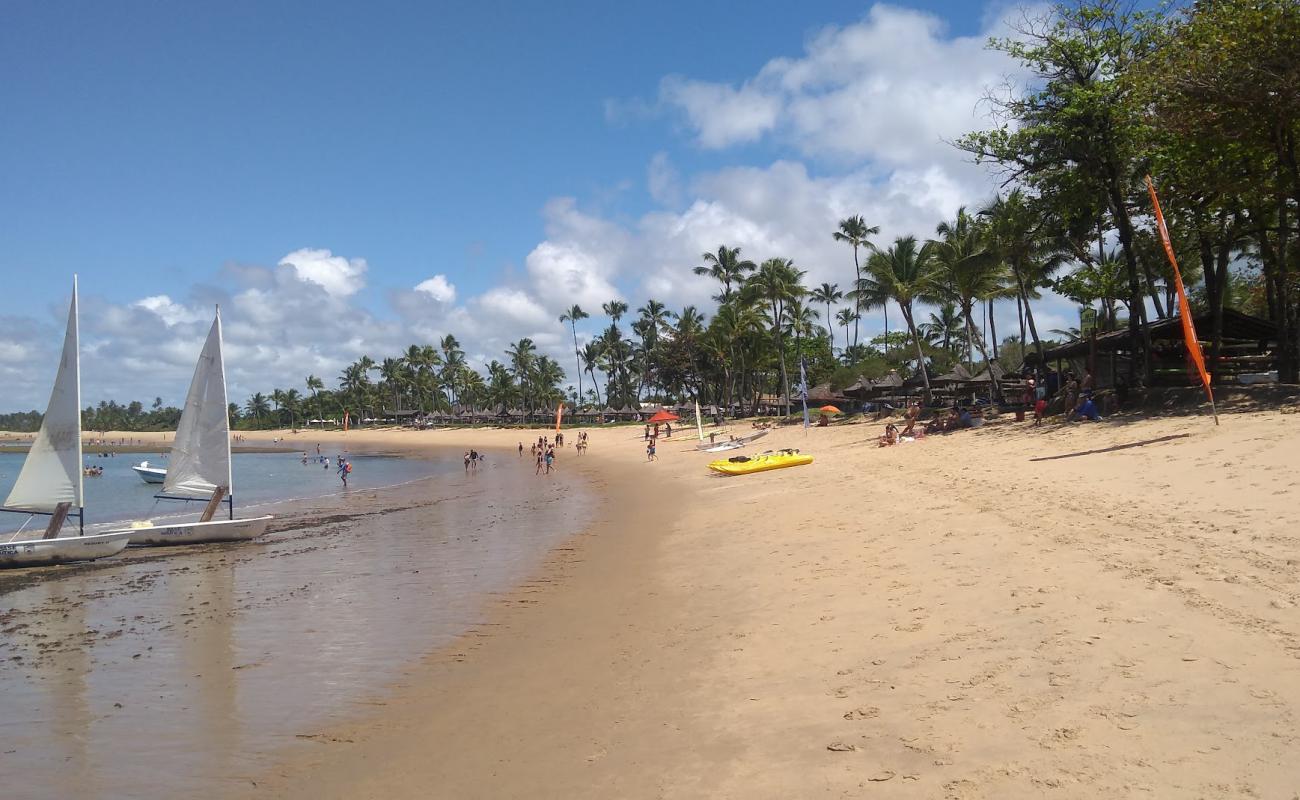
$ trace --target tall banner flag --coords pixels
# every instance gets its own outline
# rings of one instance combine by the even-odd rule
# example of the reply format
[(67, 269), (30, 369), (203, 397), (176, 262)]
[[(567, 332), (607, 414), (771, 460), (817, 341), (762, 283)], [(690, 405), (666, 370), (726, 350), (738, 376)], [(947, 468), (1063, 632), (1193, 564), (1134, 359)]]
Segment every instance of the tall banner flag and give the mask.
[(810, 422), (807, 404), (809, 393), (803, 356), (800, 356), (800, 380), (799, 389), (802, 403), (803, 415), (803, 425), (805, 429), (810, 428)]
[(557, 407), (555, 427), (555, 431), (558, 433), (561, 428), (561, 424), (564, 407), (563, 403), (560, 403)]
[(1206, 369), (1203, 352), (1195, 330), (1192, 314), (1168, 231), (1151, 177), (1147, 175), (1145, 179), (1154, 210), (1160, 237), (1165, 251), (1172, 267), (1179, 306), (1179, 311), (1186, 347), (1190, 357), (1197, 370), (1210, 403), (1216, 426), (1219, 422), (1215, 406), (1210, 377)]

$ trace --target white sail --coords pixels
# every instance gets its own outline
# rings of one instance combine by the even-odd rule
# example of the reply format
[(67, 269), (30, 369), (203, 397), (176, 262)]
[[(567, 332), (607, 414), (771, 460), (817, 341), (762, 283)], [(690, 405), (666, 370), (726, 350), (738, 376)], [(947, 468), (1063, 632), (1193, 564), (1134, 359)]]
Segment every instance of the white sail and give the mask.
[(41, 427), (27, 456), (16, 482), (4, 505), (9, 508), (52, 513), (58, 504), (66, 502), (79, 509), (83, 504), (82, 449), (80, 419), (80, 381), (79, 370), (77, 288), (75, 280), (60, 364)]
[(229, 424), (219, 311), (199, 358), (177, 430), (164, 483), (164, 493), (180, 497), (209, 498), (218, 486), (225, 486), (228, 492), (232, 491)]

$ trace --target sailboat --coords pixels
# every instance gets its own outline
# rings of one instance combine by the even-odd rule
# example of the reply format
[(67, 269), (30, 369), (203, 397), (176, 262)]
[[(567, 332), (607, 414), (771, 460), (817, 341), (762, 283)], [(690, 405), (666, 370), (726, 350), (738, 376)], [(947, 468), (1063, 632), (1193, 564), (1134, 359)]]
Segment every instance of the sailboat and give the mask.
[[(25, 459), (17, 480), (0, 510), (31, 515), (50, 516), (42, 537), (19, 539), (21, 532), (0, 543), (0, 566), (35, 566), (102, 558), (117, 554), (127, 546), (128, 535), (120, 532), (86, 536), (84, 532), (83, 465), (80, 416), (79, 329), (78, 322), (77, 287), (75, 278), (61, 360), (49, 401), (40, 429)], [(78, 519), (77, 535), (59, 536), (69, 516)]]
[[(199, 521), (156, 526), (149, 523), (137, 523), (130, 531), (131, 545), (166, 545), (249, 540), (264, 533), (272, 516), (239, 519), (235, 518), (226, 384), (225, 380), (220, 313), (218, 309), (195, 370), (175, 436), (160, 499), (207, 502)], [(228, 519), (212, 519), (223, 503), (228, 507)]]

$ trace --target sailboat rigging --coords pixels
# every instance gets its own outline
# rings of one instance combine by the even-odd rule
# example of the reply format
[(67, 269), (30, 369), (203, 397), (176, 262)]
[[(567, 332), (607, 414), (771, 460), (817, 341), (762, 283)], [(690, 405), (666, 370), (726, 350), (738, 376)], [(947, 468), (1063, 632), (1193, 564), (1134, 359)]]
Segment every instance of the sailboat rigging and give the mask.
[[(235, 518), (228, 409), (220, 312), (219, 308), (198, 360), (175, 436), (162, 491), (156, 499), (207, 502), (198, 522), (159, 526), (146, 523), (131, 530), (132, 545), (155, 545), (248, 540), (264, 533), (272, 516), (241, 519)], [(227, 520), (213, 520), (222, 504), (227, 505)]]
[[(0, 511), (50, 517), (45, 533), (38, 539), (17, 540), (18, 533), (0, 544), (0, 566), (33, 566), (102, 558), (119, 553), (127, 545), (127, 537), (122, 532), (85, 536), (80, 400), (79, 333), (77, 285), (75, 277), (60, 364), (41, 426), (27, 454), (17, 479)], [(74, 517), (78, 520), (77, 536), (60, 536), (68, 517)]]

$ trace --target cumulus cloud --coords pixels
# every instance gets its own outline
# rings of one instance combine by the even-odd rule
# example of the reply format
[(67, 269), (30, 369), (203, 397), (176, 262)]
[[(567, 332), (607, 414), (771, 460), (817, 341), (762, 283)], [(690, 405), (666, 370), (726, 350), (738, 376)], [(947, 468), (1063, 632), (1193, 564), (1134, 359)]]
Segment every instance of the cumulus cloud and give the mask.
[(318, 285), (333, 297), (348, 297), (365, 286), (364, 276), (368, 269), (365, 259), (336, 256), (328, 249), (303, 248), (289, 253), (279, 262), (280, 266), (290, 268), (299, 280)]
[[(988, 123), (980, 102), (990, 88), (1018, 73), (1018, 67), (1004, 55), (985, 48), (988, 31), (971, 37), (951, 37), (939, 16), (877, 3), (859, 23), (825, 28), (807, 40), (802, 57), (770, 59), (755, 75), (737, 85), (670, 76), (661, 81), (658, 100), (661, 107), (677, 112), (700, 146), (715, 149), (752, 142), (772, 135), (809, 157), (874, 162), (889, 166), (914, 165), (919, 159), (959, 160), (945, 141)], [(1001, 18), (993, 20), (993, 30), (1002, 31)]]
[(454, 302), (456, 295), (456, 287), (442, 274), (438, 274), (416, 285), (415, 291), (424, 293), (438, 303), (449, 303)]

